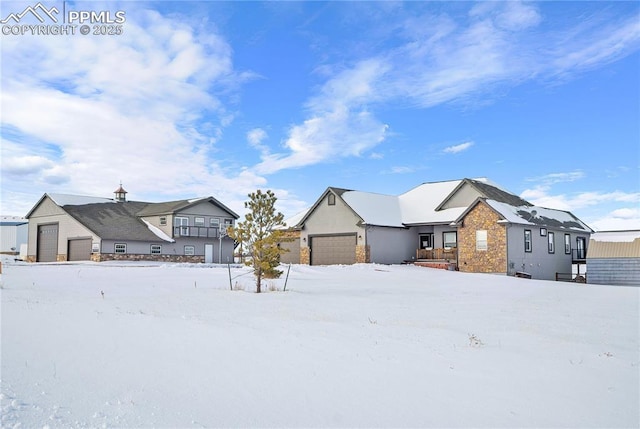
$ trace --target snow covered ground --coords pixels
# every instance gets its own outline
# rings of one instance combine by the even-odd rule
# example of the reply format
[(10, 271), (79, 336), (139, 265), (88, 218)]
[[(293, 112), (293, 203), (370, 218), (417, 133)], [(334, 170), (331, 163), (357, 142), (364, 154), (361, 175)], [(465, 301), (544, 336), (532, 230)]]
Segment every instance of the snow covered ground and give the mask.
[[(323, 267), (293, 266), (286, 292), (253, 293), (253, 278), (244, 267), (231, 268), (235, 290), (230, 292), (227, 266), (132, 263), (30, 264), (4, 262), (1, 282), (1, 399), (3, 428), (119, 427), (636, 427), (640, 426), (639, 288), (571, 284), (462, 273), (409, 266), (362, 265)], [(282, 289), (284, 279), (272, 281), (272, 288)]]

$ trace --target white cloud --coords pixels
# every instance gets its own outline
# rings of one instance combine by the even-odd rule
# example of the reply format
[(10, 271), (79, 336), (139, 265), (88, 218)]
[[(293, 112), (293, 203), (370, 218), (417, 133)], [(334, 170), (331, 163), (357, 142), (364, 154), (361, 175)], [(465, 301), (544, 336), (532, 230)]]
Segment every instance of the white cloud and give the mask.
[(450, 153), (455, 154), (464, 151), (468, 149), (475, 144), (474, 143), (474, 142), (469, 141), (464, 143), (448, 147), (443, 150), (444, 153)]
[(602, 217), (598, 217), (590, 222), (590, 226), (597, 231), (624, 230), (640, 230), (640, 209), (635, 207), (633, 208), (623, 208), (614, 210)]
[(264, 129), (260, 128), (255, 128), (247, 132), (247, 140), (250, 145), (260, 151), (263, 157), (268, 156), (269, 152), (269, 146), (263, 145), (263, 141), (268, 138), (268, 135)]
[[(568, 211), (579, 217), (595, 230), (640, 229), (640, 210), (637, 206), (640, 202), (640, 192), (625, 192), (621, 191), (607, 192), (597, 192), (591, 191), (568, 194), (551, 194), (549, 186), (537, 186), (537, 187), (525, 190), (520, 196), (534, 204), (539, 206)], [(634, 207), (628, 207), (630, 203)], [(604, 209), (606, 213), (602, 214)]]
[[(210, 156), (212, 147), (233, 118), (223, 99), (213, 93), (231, 93), (251, 75), (234, 70), (231, 46), (210, 28), (196, 28), (162, 16), (154, 11), (140, 9), (130, 13), (135, 4), (127, 2), (128, 12), (124, 35), (114, 37), (3, 37), (2, 62), (2, 127), (13, 132), (2, 137), (3, 195), (10, 195), (10, 190), (28, 186), (35, 193), (31, 198), (34, 203), (43, 192), (70, 192), (109, 197), (121, 179), (130, 193), (129, 197), (215, 195), (225, 201), (241, 200), (244, 194), (267, 182), (257, 174), (226, 169)], [(2, 211), (10, 210), (4, 197)]]
[[(607, 63), (636, 50), (640, 41), (639, 23), (635, 17), (610, 20), (606, 25), (594, 26), (572, 22), (561, 32), (543, 34), (539, 28), (544, 19), (536, 5), (520, 2), (484, 2), (475, 5), (468, 14), (468, 20), (455, 20), (443, 13), (437, 15), (431, 12), (423, 14), (407, 13), (400, 24), (385, 14), (367, 14), (371, 19), (384, 20), (384, 26), (398, 31), (386, 33), (386, 37), (402, 37), (399, 43), (356, 61), (351, 68), (323, 64), (320, 68), (328, 79), (306, 105), (308, 112), (306, 119), (290, 128), (282, 153), (266, 156), (258, 167), (259, 171), (266, 173), (323, 162), (333, 158), (357, 155), (376, 146), (387, 138), (387, 127), (375, 115), (375, 106), (384, 102), (416, 105), (425, 108), (445, 103), (487, 103), (502, 92), (495, 90), (497, 86), (509, 87), (540, 76), (551, 77)], [(455, 153), (471, 146), (466, 144), (447, 148), (447, 153)], [(366, 121), (359, 116), (366, 111)], [(390, 46), (380, 41), (379, 46)]]
[(556, 173), (552, 173), (542, 176), (527, 179), (527, 181), (532, 182), (540, 182), (542, 185), (547, 186), (557, 183), (568, 182), (572, 182), (584, 178), (585, 176), (584, 172), (577, 170), (572, 172)]
[(415, 168), (408, 166), (394, 166), (387, 172), (390, 174), (407, 174), (415, 172)]
[(296, 168), (327, 161), (335, 157), (359, 156), (366, 150), (373, 148), (385, 139), (388, 126), (381, 123), (366, 109), (366, 104), (375, 100), (377, 96), (373, 86), (378, 77), (386, 72), (386, 66), (382, 61), (370, 60), (359, 63), (355, 68), (343, 71), (325, 84), (319, 94), (307, 102), (307, 107), (310, 117), (301, 124), (290, 127), (284, 146), (287, 152), (263, 156), (262, 162), (256, 167), (260, 173), (271, 173), (288, 168)]

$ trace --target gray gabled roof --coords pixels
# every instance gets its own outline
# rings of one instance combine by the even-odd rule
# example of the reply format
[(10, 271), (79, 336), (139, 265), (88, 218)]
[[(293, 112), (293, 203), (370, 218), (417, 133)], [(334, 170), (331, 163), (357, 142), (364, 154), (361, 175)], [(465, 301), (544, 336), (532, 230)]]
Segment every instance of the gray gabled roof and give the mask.
[(67, 205), (62, 208), (72, 217), (103, 239), (110, 240), (142, 241), (149, 242), (160, 242), (164, 241), (157, 235), (152, 232), (148, 227), (136, 214), (147, 206), (150, 203), (140, 202), (122, 202), (118, 203), (101, 203), (81, 205)]
[(484, 198), (500, 202), (514, 206), (532, 206), (532, 204), (518, 196), (502, 189), (495, 184), (485, 179), (482, 180), (465, 178), (461, 180), (461, 181), (449, 195), (436, 207), (436, 211), (441, 210), (446, 204), (448, 200), (452, 197), (466, 184), (470, 185), (478, 191)]
[(149, 216), (173, 214), (202, 202), (209, 202), (223, 209), (236, 219), (240, 216), (234, 212), (215, 198), (211, 197), (202, 198), (155, 203), (147, 203), (147, 206), (138, 212), (137, 215), (143, 217)]
[(586, 233), (590, 234), (594, 231), (569, 211), (565, 211), (561, 210), (529, 205), (514, 206), (503, 202), (482, 198), (478, 198), (456, 219), (455, 223), (460, 223), (469, 212), (478, 204), (483, 202), (501, 216), (503, 222), (528, 226), (533, 226), (546, 227), (558, 230), (562, 230)]

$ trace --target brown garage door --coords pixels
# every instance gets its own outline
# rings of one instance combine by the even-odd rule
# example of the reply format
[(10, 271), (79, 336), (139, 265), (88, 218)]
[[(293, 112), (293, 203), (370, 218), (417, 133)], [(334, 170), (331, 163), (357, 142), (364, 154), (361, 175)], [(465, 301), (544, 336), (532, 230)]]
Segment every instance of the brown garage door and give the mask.
[(37, 262), (57, 262), (58, 234), (58, 224), (38, 225), (37, 250)]
[(314, 265), (353, 264), (356, 262), (356, 234), (346, 234), (344, 235), (320, 236), (311, 237), (311, 264)]
[(74, 239), (68, 241), (68, 260), (73, 261), (90, 260), (92, 243), (92, 239), (91, 238), (87, 239)]
[(278, 244), (282, 248), (290, 250), (282, 254), (280, 259), (281, 263), (286, 264), (300, 264), (300, 238), (296, 238), (292, 241), (288, 242), (282, 242)]

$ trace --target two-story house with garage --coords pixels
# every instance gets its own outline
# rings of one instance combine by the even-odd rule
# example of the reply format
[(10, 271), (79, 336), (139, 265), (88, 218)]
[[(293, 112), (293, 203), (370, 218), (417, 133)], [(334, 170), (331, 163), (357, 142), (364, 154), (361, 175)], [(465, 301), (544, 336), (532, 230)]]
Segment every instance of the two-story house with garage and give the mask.
[(155, 203), (132, 201), (127, 201), (125, 190), (120, 186), (115, 192), (115, 199), (61, 194), (44, 194), (25, 217), (29, 220), (28, 235), (28, 251), (27, 260), (31, 262), (45, 262), (91, 260), (96, 261), (119, 260), (147, 260), (180, 262), (233, 263), (234, 241), (225, 235), (227, 227), (232, 226), (239, 216), (215, 198), (209, 197)]

